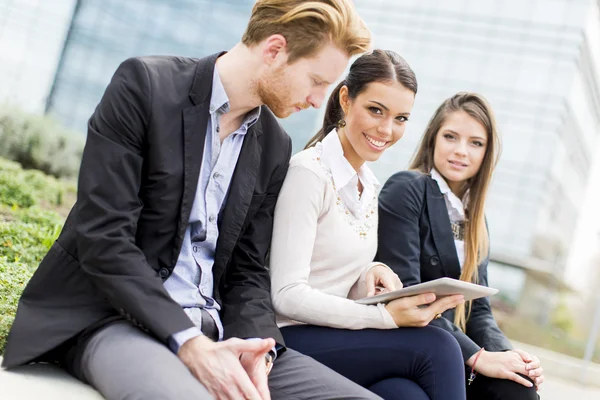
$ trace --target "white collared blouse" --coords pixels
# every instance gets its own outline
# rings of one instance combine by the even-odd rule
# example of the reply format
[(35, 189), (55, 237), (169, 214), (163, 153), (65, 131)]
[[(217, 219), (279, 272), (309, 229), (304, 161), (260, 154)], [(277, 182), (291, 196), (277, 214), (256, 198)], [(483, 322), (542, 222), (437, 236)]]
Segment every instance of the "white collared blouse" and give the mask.
[[(393, 319), (383, 305), (359, 305), (352, 300), (366, 295), (365, 277), (369, 269), (378, 264), (372, 262), (377, 249), (377, 198), (379, 183), (367, 165), (363, 165), (357, 173), (343, 155), (342, 145), (335, 129), (318, 144), (293, 156), (275, 209), (273, 235), (270, 257), (271, 291), (279, 327), (302, 323), (346, 329), (361, 329), (370, 328), (389, 329), (396, 328)], [(364, 188), (360, 197), (357, 189), (359, 179)]]
[[(465, 204), (468, 197), (468, 191), (465, 195), (463, 200), (459, 199), (451, 190), (447, 182), (435, 168), (431, 170), (431, 177), (436, 181), (445, 200), (449, 218), (451, 223), (458, 222), (465, 222)], [(464, 240), (459, 240), (455, 238), (454, 241), (461, 270), (464, 264), (465, 256), (465, 245)]]

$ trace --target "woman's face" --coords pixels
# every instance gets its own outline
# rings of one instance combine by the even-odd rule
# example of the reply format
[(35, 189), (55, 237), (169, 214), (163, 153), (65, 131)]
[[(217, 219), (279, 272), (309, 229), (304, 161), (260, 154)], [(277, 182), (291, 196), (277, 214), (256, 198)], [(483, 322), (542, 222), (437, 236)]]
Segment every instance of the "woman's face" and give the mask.
[(487, 134), (484, 126), (464, 111), (460, 110), (449, 114), (440, 128), (436, 136), (434, 154), (434, 165), (438, 172), (445, 178), (453, 192), (458, 195), (467, 180), (475, 176), (481, 167), (487, 148)]
[(344, 155), (356, 170), (366, 161), (376, 161), (384, 151), (395, 143), (403, 136), (408, 118), (414, 104), (415, 94), (397, 82), (390, 83), (372, 82), (354, 99), (349, 98), (347, 89), (344, 85), (340, 90), (340, 101), (345, 117), (346, 127), (338, 130), (344, 151)]

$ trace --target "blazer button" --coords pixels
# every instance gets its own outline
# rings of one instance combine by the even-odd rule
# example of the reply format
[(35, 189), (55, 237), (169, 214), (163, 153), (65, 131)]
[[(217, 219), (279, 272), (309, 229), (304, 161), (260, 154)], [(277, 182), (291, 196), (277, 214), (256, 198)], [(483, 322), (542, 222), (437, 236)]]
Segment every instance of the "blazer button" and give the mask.
[(434, 266), (438, 265), (439, 263), (439, 258), (436, 256), (432, 256), (430, 259), (430, 264)]
[(168, 276), (169, 276), (169, 271), (168, 269), (163, 267), (164, 268), (160, 268), (158, 272), (159, 276), (164, 279), (165, 278)]

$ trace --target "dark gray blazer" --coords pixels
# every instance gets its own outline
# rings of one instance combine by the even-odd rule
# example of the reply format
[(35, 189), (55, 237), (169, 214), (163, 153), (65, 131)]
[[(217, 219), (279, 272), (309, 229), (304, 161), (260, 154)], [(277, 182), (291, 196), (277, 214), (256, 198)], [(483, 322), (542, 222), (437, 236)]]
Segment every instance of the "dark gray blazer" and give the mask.
[[(178, 258), (198, 183), (209, 111), (213, 73), (218, 54), (201, 59), (174, 57), (146, 57), (128, 59), (119, 67), (89, 122), (87, 140), (80, 170), (77, 202), (70, 213), (60, 236), (41, 263), (22, 295), (15, 320), (7, 342), (3, 366), (12, 367), (32, 361), (81, 332), (86, 332), (116, 319), (127, 319), (165, 344), (171, 335), (193, 326), (192, 322), (164, 288), (163, 283), (171, 274)], [(270, 295), (270, 281), (265, 261), (271, 238), (274, 206), (286, 173), (291, 153), (291, 141), (269, 109), (263, 106), (258, 122), (251, 127), (245, 138), (225, 204), (219, 218), (219, 238), (216, 250), (214, 270), (215, 299), (221, 303), (225, 337), (272, 337), (282, 345), (283, 340), (276, 325)]]
[[(430, 176), (413, 171), (402, 171), (390, 177), (383, 187), (379, 197), (379, 242), (376, 260), (386, 263), (397, 273), (404, 285), (408, 286), (444, 277), (459, 279), (461, 272), (445, 201), (438, 185)], [(489, 298), (474, 300), (470, 317), (467, 322), (466, 335), (453, 323), (455, 310), (447, 310), (440, 319), (433, 320), (431, 324), (445, 329), (458, 340), (465, 362), (482, 347), (489, 351), (502, 351), (512, 349), (511, 344), (499, 328), (492, 314)], [(488, 258), (478, 268), (479, 284), (487, 286), (487, 272)]]

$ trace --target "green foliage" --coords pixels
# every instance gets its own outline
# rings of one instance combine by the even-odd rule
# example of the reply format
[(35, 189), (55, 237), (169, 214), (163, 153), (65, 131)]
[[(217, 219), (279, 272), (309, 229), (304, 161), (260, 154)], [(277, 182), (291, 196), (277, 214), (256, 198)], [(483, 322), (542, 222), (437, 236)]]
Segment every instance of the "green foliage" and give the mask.
[(8, 206), (22, 208), (27, 208), (37, 204), (52, 206), (59, 206), (63, 205), (65, 201), (65, 197), (74, 197), (76, 189), (74, 185), (59, 180), (40, 171), (34, 170), (25, 170), (20, 167), (20, 164), (6, 160), (0, 159), (0, 203)]
[(55, 212), (36, 209), (29, 209), (23, 211), (19, 210), (9, 213), (6, 209), (4, 213), (10, 215), (12, 220), (0, 222), (0, 236), (2, 242), (0, 244), (0, 257), (5, 258), (9, 262), (20, 262), (27, 266), (33, 270), (49, 249), (58, 235), (62, 224), (62, 217)]
[[(577, 338), (568, 334), (562, 329), (566, 328), (554, 325), (550, 326), (545, 326), (529, 318), (520, 317), (513, 315), (504, 322), (501, 326), (502, 331), (511, 339), (537, 346), (578, 358), (583, 358), (585, 350), (587, 338)], [(592, 356), (592, 361), (600, 364), (600, 339)], [(571, 330), (570, 323), (566, 326), (567, 330)], [(573, 310), (566, 309), (569, 313), (573, 314)]]
[(3, 171), (19, 171), (23, 168), (22, 167), (20, 163), (3, 158), (0, 158), (0, 170)]
[(58, 180), (39, 171), (31, 170), (23, 170), (19, 164), (0, 158), (0, 354), (2, 353), (7, 335), (15, 315), (19, 297), (26, 284), (42, 259), (57, 238), (64, 222), (64, 213), (72, 205), (75, 195), (75, 189), (72, 183)]
[(83, 147), (83, 138), (79, 135), (65, 130), (50, 117), (41, 115), (29, 114), (15, 108), (4, 105), (0, 107), (0, 151), (0, 156), (19, 162), (25, 169), (36, 169), (57, 177), (76, 177), (79, 166)]
[(574, 324), (571, 309), (570, 311), (563, 296), (561, 297), (559, 302), (552, 314), (552, 325), (563, 335), (568, 335), (571, 331)]
[(21, 293), (33, 273), (24, 264), (17, 262), (8, 262), (5, 257), (0, 257), (0, 354), (2, 354), (4, 349), (5, 344), (8, 333), (16, 312), (19, 298)]
[(15, 179), (13, 176), (14, 172), (0, 172), (0, 203), (18, 207), (29, 207), (35, 204), (36, 200), (31, 189), (22, 183), (19, 178)]

